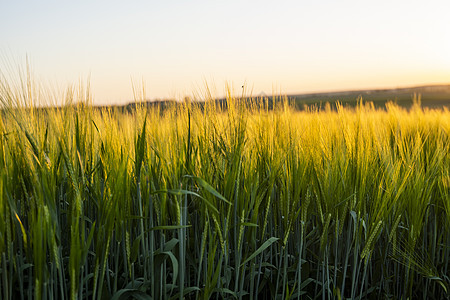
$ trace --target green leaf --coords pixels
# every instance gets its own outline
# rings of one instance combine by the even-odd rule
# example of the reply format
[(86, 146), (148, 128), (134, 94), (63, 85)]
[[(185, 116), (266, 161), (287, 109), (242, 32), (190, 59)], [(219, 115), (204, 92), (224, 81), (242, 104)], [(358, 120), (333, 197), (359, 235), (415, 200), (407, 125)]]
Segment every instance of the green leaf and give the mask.
[(237, 224), (240, 226), (255, 227), (259, 227), (259, 225), (254, 223), (248, 222), (245, 222)]
[(261, 253), (271, 245), (275, 242), (279, 240), (279, 238), (273, 237), (271, 237), (265, 242), (251, 255), (241, 264), (241, 267)]
[(172, 251), (174, 247), (178, 244), (179, 240), (175, 238), (172, 238), (171, 240), (165, 243), (164, 247), (164, 251)]
[(230, 202), (223, 196), (218, 192), (210, 185), (204, 180), (200, 178), (195, 176), (191, 176), (187, 175), (186, 177), (188, 177), (192, 178), (202, 187), (210, 193), (212, 194), (221, 200), (225, 202), (230, 205), (232, 205), (232, 203)]
[[(201, 291), (201, 289), (197, 287), (188, 287), (183, 290), (183, 298), (188, 294), (195, 291)], [(171, 296), (170, 300), (175, 300), (180, 298), (180, 293), (175, 294), (172, 298)]]
[[(237, 294), (229, 289), (225, 288), (216, 288), (212, 291), (219, 293), (223, 293), (228, 294), (232, 296), (234, 296), (232, 297), (236, 299), (238, 298)], [(226, 298), (228, 298), (227, 296)]]
[(168, 193), (171, 194), (178, 196), (185, 195), (190, 195), (195, 196), (199, 198), (204, 201), (207, 206), (216, 214), (219, 214), (219, 212), (215, 206), (209, 201), (198, 194), (194, 192), (189, 191), (180, 189), (164, 189), (153, 192), (152, 194)]
[(137, 289), (122, 289), (115, 293), (111, 300), (119, 300), (134, 299), (132, 298), (139, 300), (152, 300), (151, 296)]
[(429, 277), (430, 280), (434, 280), (438, 282), (442, 287), (444, 290), (446, 294), (447, 292), (447, 285), (446, 287), (445, 283), (442, 278), (435, 276), (431, 277)]

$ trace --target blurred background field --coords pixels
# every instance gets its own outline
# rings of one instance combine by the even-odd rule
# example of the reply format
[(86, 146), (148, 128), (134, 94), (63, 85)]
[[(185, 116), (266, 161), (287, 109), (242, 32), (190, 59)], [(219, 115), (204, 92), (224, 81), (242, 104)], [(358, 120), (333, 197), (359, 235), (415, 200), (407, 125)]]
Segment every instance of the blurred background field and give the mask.
[[(346, 107), (356, 107), (361, 100), (366, 103), (371, 102), (375, 108), (385, 109), (388, 102), (392, 102), (401, 107), (409, 110), (413, 105), (415, 100), (420, 99), (422, 108), (434, 108), (441, 109), (445, 107), (450, 108), (450, 85), (434, 85), (430, 86), (423, 86), (404, 88), (348, 91), (315, 93), (292, 95), (285, 95), (281, 94), (269, 95), (262, 93), (258, 95), (250, 95), (244, 96), (246, 99), (258, 102), (264, 99), (268, 99), (269, 108), (273, 108), (273, 99), (287, 98), (291, 106), (297, 110), (303, 110), (306, 108), (313, 108), (323, 110), (328, 106), (332, 109), (336, 110), (336, 104), (339, 103)], [(166, 107), (179, 101), (172, 99), (152, 101), (147, 101), (143, 98), (142, 102), (149, 107), (153, 106)], [(132, 102), (124, 105), (115, 105), (116, 107), (129, 110), (134, 108), (136, 103)], [(216, 99), (216, 101), (226, 107), (226, 99)], [(102, 108), (108, 106), (98, 106)]]

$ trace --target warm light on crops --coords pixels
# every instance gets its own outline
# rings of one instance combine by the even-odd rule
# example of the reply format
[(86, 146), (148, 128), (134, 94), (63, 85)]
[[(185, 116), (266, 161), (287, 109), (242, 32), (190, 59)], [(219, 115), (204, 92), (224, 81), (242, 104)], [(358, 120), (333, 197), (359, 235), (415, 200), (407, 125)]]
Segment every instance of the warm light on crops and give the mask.
[(225, 108), (212, 100), (206, 103), (184, 102), (167, 108), (138, 106), (136, 110), (98, 109), (89, 105), (86, 93), (77, 98), (71, 93), (66, 94), (68, 105), (57, 108), (37, 108), (15, 105), (29, 102), (31, 94), (18, 94), (3, 81), (0, 93), (3, 106), (0, 122), (0, 298), (5, 299), (129, 299), (225, 298), (254, 299), (418, 298), (441, 299), (449, 296), (450, 220), (449, 188), (450, 160), (450, 114), (448, 110), (423, 110), (418, 103), (409, 111), (390, 103), (383, 111), (361, 102), (354, 110), (338, 105), (338, 109), (295, 111), (287, 99), (278, 99), (271, 110), (267, 99), (251, 100), (228, 97)]

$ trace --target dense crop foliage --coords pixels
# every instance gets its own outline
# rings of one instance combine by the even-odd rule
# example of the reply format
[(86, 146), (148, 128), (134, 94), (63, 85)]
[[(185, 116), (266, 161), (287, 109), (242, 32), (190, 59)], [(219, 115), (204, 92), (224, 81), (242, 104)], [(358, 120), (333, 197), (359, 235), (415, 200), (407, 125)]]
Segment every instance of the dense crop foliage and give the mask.
[[(165, 110), (138, 108), (130, 114), (107, 108), (100, 110), (84, 104), (42, 109), (17, 104), (30, 102), (26, 93), (18, 94), (7, 88), (2, 90), (3, 109), (0, 124), (0, 299), (123, 299), (234, 298), (253, 299), (418, 298), (441, 299), (449, 296), (450, 224), (450, 112), (446, 110), (422, 110), (418, 104), (409, 111), (390, 104), (383, 111), (361, 104), (353, 110), (338, 106), (337, 111), (294, 111), (285, 99), (276, 102), (273, 110), (267, 110), (264, 101), (254, 103), (229, 97), (226, 111), (211, 102), (201, 107), (188, 101)], [(74, 93), (67, 93), (69, 104)]]

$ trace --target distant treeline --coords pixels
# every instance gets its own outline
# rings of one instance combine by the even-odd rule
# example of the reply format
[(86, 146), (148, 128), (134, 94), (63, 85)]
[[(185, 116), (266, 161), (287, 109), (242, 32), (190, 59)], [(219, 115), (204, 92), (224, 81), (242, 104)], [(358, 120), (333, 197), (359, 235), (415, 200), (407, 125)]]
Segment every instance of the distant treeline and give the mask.
[[(240, 98), (249, 105), (253, 105), (271, 110), (278, 104), (286, 103), (297, 110), (313, 109), (314, 110), (336, 110), (338, 103), (346, 107), (354, 107), (361, 103), (372, 103), (374, 107), (384, 109), (388, 102), (392, 102), (401, 107), (408, 109), (412, 107), (414, 103), (418, 103), (424, 108), (439, 108), (450, 107), (450, 85), (438, 85), (434, 86), (426, 86), (409, 88), (369, 90), (337, 92), (319, 93), (295, 95), (255, 96)], [(113, 106), (102, 105), (97, 107), (102, 108), (114, 107), (123, 112), (133, 112), (137, 105), (149, 108), (159, 107), (162, 113), (168, 108), (178, 105), (182, 105), (183, 101), (178, 101), (172, 99), (165, 100), (138, 102), (131, 102), (125, 105)], [(227, 100), (223, 98), (208, 101), (215, 101), (220, 108), (227, 109)], [(184, 101), (191, 101), (196, 102), (201, 108), (206, 102), (186, 97)]]

